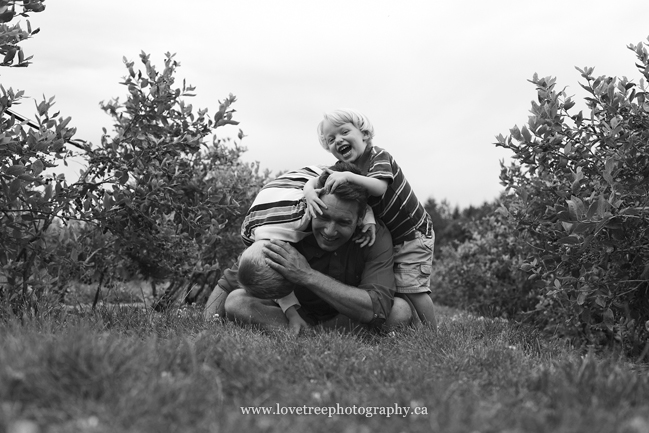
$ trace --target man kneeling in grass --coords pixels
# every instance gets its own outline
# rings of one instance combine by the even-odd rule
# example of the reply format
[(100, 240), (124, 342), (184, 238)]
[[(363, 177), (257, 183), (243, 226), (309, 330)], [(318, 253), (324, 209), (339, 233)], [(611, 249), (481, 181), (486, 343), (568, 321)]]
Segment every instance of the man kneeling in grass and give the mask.
[[(266, 328), (288, 328), (297, 333), (302, 327), (320, 325), (330, 328), (335, 327), (351, 330), (357, 328), (379, 328), (388, 329), (409, 324), (412, 318), (410, 307), (403, 299), (394, 298), (395, 286), (393, 267), (393, 248), (390, 234), (382, 223), (377, 222), (375, 243), (370, 246), (362, 246), (352, 240), (366, 210), (367, 190), (357, 185), (349, 183), (336, 186), (335, 191), (321, 189), (320, 197), (327, 207), (311, 223), (312, 234), (294, 244), (276, 240), (267, 241), (259, 248), (267, 265), (283, 277), (294, 292), (298, 303), (283, 310), (274, 300), (257, 297), (246, 291), (237, 277), (236, 267), (226, 271), (211, 295), (206, 308), (206, 317), (215, 313), (224, 314), (229, 319), (244, 323), (261, 325)], [(325, 171), (318, 180), (318, 186), (324, 186), (330, 171)], [(356, 168), (340, 166), (339, 170), (352, 170)]]

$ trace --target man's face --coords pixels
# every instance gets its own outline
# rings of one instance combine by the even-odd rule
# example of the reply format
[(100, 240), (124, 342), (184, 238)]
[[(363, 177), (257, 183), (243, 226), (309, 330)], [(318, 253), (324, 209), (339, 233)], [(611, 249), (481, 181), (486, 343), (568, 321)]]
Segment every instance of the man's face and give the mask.
[(364, 153), (367, 143), (367, 139), (363, 133), (351, 123), (347, 123), (337, 126), (333, 124), (330, 120), (325, 120), (322, 126), (322, 133), (327, 144), (328, 150), (340, 161), (352, 163), (356, 162), (360, 156)]
[(356, 229), (358, 222), (358, 204), (354, 202), (341, 201), (333, 194), (325, 194), (320, 198), (326, 205), (328, 209), (322, 209), (323, 213), (312, 220), (312, 227), (315, 238), (320, 248), (330, 252), (336, 250), (350, 240)]

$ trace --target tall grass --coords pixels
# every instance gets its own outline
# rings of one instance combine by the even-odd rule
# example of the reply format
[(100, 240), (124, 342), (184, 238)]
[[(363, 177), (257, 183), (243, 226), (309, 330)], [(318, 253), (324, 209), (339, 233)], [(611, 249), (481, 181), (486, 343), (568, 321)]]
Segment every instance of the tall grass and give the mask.
[[(198, 310), (176, 310), (162, 315), (139, 308), (101, 308), (94, 312), (45, 309), (36, 317), (18, 319), (5, 315), (0, 327), (0, 432), (27, 426), (39, 432), (360, 432), (614, 432), (643, 432), (649, 429), (649, 380), (646, 372), (618, 358), (577, 354), (559, 340), (547, 340), (537, 333), (501, 320), (484, 319), (439, 308), (441, 325), (438, 334), (425, 330), (407, 330), (385, 336), (317, 331), (293, 339), (284, 333), (270, 333), (225, 322), (204, 322)], [(397, 416), (373, 415), (242, 415), (241, 407), (262, 406), (274, 408), (280, 407), (401, 407), (428, 412), (422, 415)]]

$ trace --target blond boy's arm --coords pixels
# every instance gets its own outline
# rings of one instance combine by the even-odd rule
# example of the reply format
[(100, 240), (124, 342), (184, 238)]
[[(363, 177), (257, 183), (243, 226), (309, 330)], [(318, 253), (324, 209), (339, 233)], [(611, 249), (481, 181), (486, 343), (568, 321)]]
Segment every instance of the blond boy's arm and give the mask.
[(303, 190), (305, 197), (310, 194), (315, 194), (316, 192), (317, 179), (313, 178), (306, 182), (303, 188)]
[(294, 335), (298, 335), (302, 329), (308, 328), (310, 326), (306, 322), (299, 314), (295, 306), (291, 306), (285, 312), (285, 314), (289, 323), (289, 330), (290, 334)]
[(313, 178), (306, 182), (303, 188), (303, 192), (306, 200), (307, 206), (307, 211), (312, 218), (317, 218), (318, 214), (322, 214), (322, 208), (328, 208), (320, 199), (316, 188), (317, 184), (317, 179)]
[(299, 308), (300, 304), (294, 292), (292, 292), (287, 295), (281, 298), (274, 300), (280, 307), (284, 313), (292, 306)]
[(347, 183), (347, 182), (356, 184), (362, 186), (367, 189), (370, 195), (375, 196), (382, 196), (388, 188), (388, 182), (384, 180), (376, 178), (372, 178), (346, 171), (344, 172), (331, 172), (326, 182), (325, 187), (331, 186), (331, 191), (334, 191), (339, 184)]

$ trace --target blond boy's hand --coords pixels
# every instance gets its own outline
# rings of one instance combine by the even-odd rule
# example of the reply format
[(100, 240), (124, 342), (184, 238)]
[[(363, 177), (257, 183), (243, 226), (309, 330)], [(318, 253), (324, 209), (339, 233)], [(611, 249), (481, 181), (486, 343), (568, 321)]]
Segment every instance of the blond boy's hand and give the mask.
[(309, 215), (313, 218), (317, 218), (317, 216), (322, 214), (322, 208), (326, 209), (328, 207), (322, 201), (319, 197), (319, 193), (322, 189), (313, 189), (310, 191), (305, 191), (305, 196), (307, 207), (307, 211)]
[(370, 224), (364, 224), (361, 229), (361, 232), (355, 236), (353, 240), (357, 243), (360, 243), (361, 247), (369, 246), (373, 245), (376, 239), (376, 224), (372, 223)]
[(347, 172), (337, 172), (326, 169), (330, 174), (326, 181), (325, 185), (325, 189), (330, 190), (328, 191), (334, 192), (339, 185), (347, 183), (352, 182), (351, 175), (352, 177), (353, 173)]

